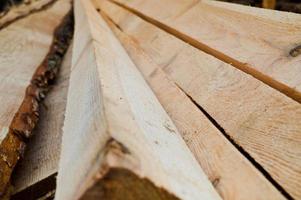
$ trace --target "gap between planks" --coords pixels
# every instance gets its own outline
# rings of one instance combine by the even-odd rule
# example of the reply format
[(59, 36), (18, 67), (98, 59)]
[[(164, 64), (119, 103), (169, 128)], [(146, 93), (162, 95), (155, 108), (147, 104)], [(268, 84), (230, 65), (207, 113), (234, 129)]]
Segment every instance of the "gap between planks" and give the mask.
[[(170, 45), (172, 46), (178, 49), (177, 45), (171, 45), (172, 44), (177, 43), (177, 42), (169, 42), (168, 37), (167, 38), (162, 35), (161, 40), (158, 39), (161, 36), (151, 37), (150, 36), (150, 35), (154, 36), (155, 36), (155, 34), (151, 34), (152, 30), (153, 29), (145, 29), (148, 30), (145, 36), (138, 37), (139, 30), (142, 35), (144, 33), (141, 28), (146, 28), (145, 26), (141, 26), (140, 22), (138, 24), (138, 21), (143, 21), (141, 19), (137, 21), (130, 17), (131, 15), (132, 17), (136, 16), (137, 19), (140, 18), (135, 15), (132, 14), (126, 10), (123, 10), (127, 12), (128, 12), (126, 16), (124, 12), (123, 14), (120, 13), (122, 9), (120, 7), (117, 9), (118, 6), (114, 4), (109, 3), (109, 1), (102, 1), (104, 2), (108, 2), (108, 4), (115, 5), (116, 9), (115, 11), (116, 13), (116, 17), (115, 15), (114, 22), (116, 19), (117, 26), (121, 28), (124, 32), (129, 33), (129, 35), (133, 37), (133, 39), (141, 44), (149, 54), (154, 56), (152, 56), (156, 61), (158, 63), (162, 63), (164, 70), (166, 65), (170, 65), (170, 60), (174, 60), (174, 56), (172, 56), (171, 57), (172, 53), (169, 55), (170, 59), (165, 59), (161, 60), (159, 55), (160, 55), (162, 56), (167, 54), (163, 53), (169, 50), (165, 47)], [(251, 85), (254, 85), (251, 83), (256, 83), (265, 87), (262, 87), (268, 89), (263, 91), (267, 92), (270, 91), (274, 94), (273, 97), (278, 97), (283, 96), (284, 104), (286, 99), (294, 105), (298, 107), (298, 103), (286, 97), (277, 91), (271, 88), (270, 88), (256, 79), (250, 78), (247, 79), (249, 80)], [(176, 78), (176, 74), (173, 80), (179, 83), (183, 89), (188, 90), (187, 92), (200, 104), (203, 104), (202, 99), (198, 99), (198, 98), (197, 94), (191, 93), (190, 89), (185, 86), (185, 81), (183, 82)], [(233, 129), (233, 127), (231, 127), (231, 124), (224, 123), (223, 121), (219, 121), (222, 119), (217, 119), (224, 127), (227, 132), (229, 132), (230, 137), (232, 137), (237, 130)], [(267, 166), (265, 162), (264, 161), (261, 165), (267, 167), (267, 169), (272, 176), (278, 181), (280, 180), (276, 172), (273, 172), (274, 170)], [(210, 103), (209, 105), (205, 104), (206, 105), (202, 105), (206, 110), (209, 109), (211, 115), (212, 114), (213, 114), (214, 118), (217, 117), (217, 118), (221, 117), (215, 113), (211, 113), (212, 109), (210, 111)], [(253, 151), (246, 150), (254, 156), (257, 162), (260, 157), (261, 157), (261, 155), (256, 154), (256, 150), (255, 152), (251, 149), (249, 149)], [(230, 69), (225, 68), (226, 71), (231, 71), (235, 70), (244, 77), (247, 77), (248, 75), (242, 72), (239, 72), (236, 68)], [(163, 45), (162, 50), (158, 51), (158, 52), (154, 50), (158, 47), (160, 46), (157, 46), (163, 42), (169, 44), (169, 45)], [(148, 26), (152, 27), (151, 26), (155, 27), (162, 32), (163, 35), (163, 32), (165, 36), (170, 35), (170, 38), (175, 37), (161, 30), (157, 27), (151, 24)], [(288, 189), (289, 188), (284, 181), (280, 181), (281, 185), (286, 189)], [(106, 13), (110, 9), (106, 6), (103, 8)], [(159, 40), (158, 42), (154, 42), (158, 45), (153, 44), (153, 39), (155, 38)], [(183, 65), (182, 61), (177, 64), (172, 65), (174, 66), (174, 67), (178, 65)], [(258, 128), (267, 128), (265, 129), (271, 131), (268, 127), (264, 127), (258, 126)], [(168, 70), (166, 68), (167, 73), (170, 75), (173, 75), (168, 72), (172, 68), (168, 68)], [(179, 44), (180, 43), (184, 44), (183, 41), (179, 40), (178, 41)], [(110, 13), (110, 15), (114, 16), (113, 11), (108, 13)], [(181, 59), (179, 57), (178, 61), (183, 60), (182, 56)], [(199, 50), (199, 54), (205, 54), (200, 51)], [(238, 144), (239, 145), (241, 145), (241, 143), (239, 139)], [(129, 23), (130, 18), (133, 23)], [(192, 62), (191, 64), (192, 66), (196, 63)], [(195, 49), (195, 52), (198, 52), (198, 49)], [(273, 112), (271, 109), (268, 113)], [(288, 192), (292, 192), (291, 188)], [(128, 17), (128, 20), (123, 19)], [(153, 54), (152, 55), (153, 49), (155, 54)], [(277, 110), (279, 108), (275, 107), (276, 111)], [(181, 72), (180, 68), (179, 70), (179, 74)], [(267, 103), (270, 101), (263, 101)], [(194, 47), (190, 47), (191, 50)], [(207, 77), (208, 76), (203, 77), (206, 79)], [(215, 103), (217, 103), (222, 101), (218, 101)], [(264, 109), (264, 112), (266, 112), (266, 109)], [(104, 8), (108, 8), (109, 9), (107, 10)], [(162, 52), (163, 55), (161, 55), (161, 53), (159, 52)], [(186, 44), (185, 46), (190, 46)], [(212, 58), (213, 60), (217, 58)], [(247, 145), (248, 148), (251, 147)], [(293, 184), (291, 186), (294, 188)], [(235, 132), (233, 134), (232, 130), (233, 131)], [(262, 144), (261, 142), (258, 144)], [(163, 62), (161, 61), (166, 60)], [(147, 24), (147, 22), (144, 23)], [(158, 59), (155, 58), (158, 57)], [(203, 63), (206, 64), (206, 63), (207, 62)], [(234, 108), (233, 105), (232, 108)], [(285, 120), (285, 121), (289, 122), (286, 120)], [(281, 130), (282, 129), (278, 130), (281, 131)], [(238, 139), (237, 136), (236, 139)], [(265, 156), (263, 156), (263, 157), (267, 157)], [(149, 36), (148, 33), (150, 34)], [(184, 72), (183, 70), (182, 73)], [(227, 97), (226, 95), (225, 98)], [(288, 115), (291, 116), (293, 115)]]
[(207, 118), (224, 136), (239, 152), (249, 160), (258, 171), (260, 171), (265, 178), (280, 192), (289, 200), (293, 200), (293, 198), (277, 181), (271, 176), (269, 172), (265, 170), (263, 166), (252, 157), (243, 147), (236, 143), (234, 139), (231, 138), (231, 137), (225, 130), (209, 113), (199, 104), (184, 90), (175, 82), (174, 83), (178, 89), (180, 89), (190, 100)]
[(246, 63), (243, 63), (217, 50), (212, 48), (205, 44), (185, 34), (178, 30), (174, 29), (174, 28), (146, 15), (139, 11), (121, 3), (114, 0), (108, 0), (136, 15), (148, 22), (156, 26), (162, 30), (176, 37), (181, 40), (202, 51), (215, 57), (220, 60), (225, 62), (238, 69), (250, 75), (282, 93), (291, 98), (301, 104), (301, 93), (285, 84), (276, 80), (269, 76), (257, 70)]
[[(231, 137), (217, 121), (199, 104), (183, 89), (176, 82), (171, 79), (170, 80), (175, 86), (187, 97), (199, 110), (200, 112), (204, 114), (209, 121), (219, 130), (222, 134), (235, 148), (238, 152), (239, 152), (250, 161), (255, 168), (278, 190), (286, 199), (293, 200), (291, 196), (266, 170), (262, 167), (260, 163), (259, 163), (242, 147), (234, 141)], [(121, 27), (117, 24), (107, 15), (98, 8), (97, 7), (97, 11), (100, 12), (101, 16), (109, 23), (113, 24), (116, 28), (124, 34), (125, 34)]]

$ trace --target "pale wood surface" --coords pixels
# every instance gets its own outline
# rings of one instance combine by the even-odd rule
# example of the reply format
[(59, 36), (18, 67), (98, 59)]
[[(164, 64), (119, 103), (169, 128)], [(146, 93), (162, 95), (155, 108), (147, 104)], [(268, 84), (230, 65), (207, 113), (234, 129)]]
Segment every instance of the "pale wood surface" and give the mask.
[(14, 193), (17, 193), (31, 186), (48, 177), (57, 173), (58, 167), (61, 144), (62, 130), (66, 105), (70, 71), (72, 54), (72, 46), (70, 46), (64, 58), (59, 75), (53, 87), (49, 92), (40, 109), (40, 119), (38, 124), (34, 131), (33, 136), (30, 140), (23, 159), (19, 162), (17, 167), (14, 172), (13, 182), (14, 188)]
[[(128, 36), (113, 25), (112, 28), (124, 46), (134, 62), (146, 79), (162, 105), (166, 110), (178, 129), (190, 149), (191, 150), (215, 188), (223, 199), (234, 199), (247, 200), (252, 196), (253, 199), (285, 199), (261, 173), (232, 145), (193, 103), (168, 77), (158, 65), (152, 61), (148, 55), (142, 50), (138, 43), (136, 43)], [(122, 12), (120, 9), (118, 12)]]
[(259, 18), (262, 18), (268, 20), (272, 20), (289, 24), (296, 24), (296, 23), (300, 24), (299, 19), (300, 21), (300, 15), (289, 12), (280, 11), (276, 10), (267, 10), (267, 9), (250, 6), (241, 6), (240, 4), (211, 0), (202, 0), (203, 3), (217, 7), (223, 8), (225, 9), (243, 13), (250, 15), (255, 15)]
[(39, 13), (33, 14), (23, 19), (0, 31), (0, 81), (0, 101), (2, 106), (0, 106), (0, 142), (6, 135), (8, 131), (8, 128), (24, 97), (26, 88), (30, 83), (32, 76), (37, 68), (45, 57), (49, 50), (52, 41), (53, 31), (70, 8), (70, 0), (61, 0), (56, 3), (49, 9)]
[[(301, 103), (301, 55), (294, 57), (290, 55), (290, 51), (297, 46), (301, 44), (301, 16), (298, 14), (273, 11), (267, 12), (262, 18), (262, 11), (254, 12), (254, 8), (236, 5), (235, 7), (241, 9), (233, 9), (231, 4), (225, 4), (221, 7), (219, 3), (205, 1), (189, 0), (182, 4), (183, 1), (179, 0), (172, 1), (170, 0), (135, 0), (131, 1), (123, 0), (115, 0), (144, 15), (157, 24), (163, 24), (165, 28), (201, 49), (227, 62), (231, 62), (235, 66), (252, 75)], [(278, 16), (272, 13), (276, 12)], [(249, 8), (251, 10), (246, 12)], [(161, 12), (163, 8), (164, 12)]]
[(7, 12), (1, 13), (0, 14), (0, 29), (15, 20), (23, 17), (31, 13), (39, 10), (55, 1), (56, 0), (31, 0), (26, 2), (31, 2), (29, 3), (22, 3), (19, 5), (11, 7)]
[[(103, 20), (98, 14), (90, 2), (86, 0), (77, 0), (75, 4), (75, 32), (72, 62), (65, 121), (63, 131), (62, 148), (58, 176), (56, 199), (60, 200), (77, 199), (83, 195), (88, 188), (108, 173), (114, 168), (126, 169), (144, 180), (148, 180), (182, 199), (221, 199), (218, 195), (177, 131), (174, 125), (120, 44)], [(133, 198), (124, 196), (124, 200)], [(133, 187), (132, 190), (141, 189)]]
[(189, 95), (215, 119), (234, 140), (237, 144), (241, 146), (292, 196), (296, 198), (301, 198), (300, 188), (301, 172), (300, 174), (301, 162), (300, 158), (301, 152), (301, 105), (293, 100), (250, 76), (226, 64), (215, 58), (196, 49), (150, 24), (129, 13), (125, 14), (117, 7), (107, 1), (106, 6), (102, 8), (122, 30), (135, 40), (144, 50), (171, 78), (177, 85)]

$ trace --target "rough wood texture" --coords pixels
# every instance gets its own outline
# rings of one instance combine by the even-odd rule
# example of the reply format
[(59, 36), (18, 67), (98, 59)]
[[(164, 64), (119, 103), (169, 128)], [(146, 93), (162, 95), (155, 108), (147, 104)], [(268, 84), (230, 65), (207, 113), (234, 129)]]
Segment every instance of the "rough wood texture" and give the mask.
[(301, 54), (292, 54), (290, 51), (301, 44), (301, 15), (270, 10), (262, 16), (263, 11), (257, 11), (252, 8), (247, 12), (250, 7), (238, 5), (234, 6), (241, 9), (232, 10), (232, 4), (223, 3), (222, 8), (220, 2), (191, 0), (184, 2), (180, 0), (135, 0), (131, 1), (123, 0), (115, 0), (132, 11), (196, 47), (220, 59), (253, 76), (299, 102), (301, 102)]
[[(229, 200), (236, 199), (245, 200), (250, 199), (250, 195), (254, 199), (285, 199), (261, 173), (238, 151), (206, 117), (190, 99), (179, 89), (175, 83), (170, 80), (160, 67), (151, 60), (143, 51), (139, 45), (113, 25), (112, 28), (147, 81), (175, 124), (184, 139), (217, 191), (224, 200)], [(120, 9), (118, 12), (122, 12)]]
[[(0, 60), (1, 71), (0, 78), (1, 82), (0, 91), (0, 101), (2, 106), (0, 109), (0, 196), (3, 197), (8, 189), (11, 174), (17, 162), (24, 152), (25, 144), (31, 135), (39, 117), (39, 102), (44, 98), (49, 86), (55, 77), (60, 66), (62, 58), (68, 46), (69, 36), (68, 28), (65, 27), (66, 23), (70, 25), (68, 18), (63, 18), (71, 8), (70, 1), (58, 1), (53, 7), (43, 13), (35, 14), (17, 22), (11, 26), (4, 29), (0, 32), (1, 55)], [(55, 38), (52, 43), (53, 36)]]
[(15, 2), (12, 0), (1, 0), (0, 4), (0, 29), (10, 24), (16, 20), (26, 16), (27, 15), (34, 12), (38, 11), (51, 5), (56, 0), (25, 0), (22, 2), (19, 1)]
[(226, 135), (245, 151), (256, 166), (264, 168), (259, 168), (272, 183), (287, 196), (292, 196), (298, 199), (301, 195), (300, 191), (301, 175), (300, 171), (301, 165), (300, 155), (301, 153), (301, 105), (298, 103), (250, 76), (224, 63), (217, 59), (194, 48), (169, 34), (129, 13), (124, 14), (119, 7), (106, 1), (102, 1), (108, 6), (101, 8), (120, 28), (137, 42), (144, 50), (171, 78), (186, 94), (192, 98), (194, 102), (203, 108), (224, 130)]
[(218, 195), (177, 131), (174, 125), (146, 83), (141, 75), (109, 28), (93, 7), (90, 1), (84, 0), (77, 0), (75, 4), (75, 31), (71, 73), (62, 144), (62, 150), (58, 175), (56, 200), (83, 199), (150, 199), (154, 200), (159, 199), (221, 199)]
[[(53, 190), (54, 188), (45, 188), (45, 191), (37, 185), (47, 178), (52, 177), (55, 183), (55, 174), (57, 173), (58, 167), (61, 144), (62, 130), (68, 91), (72, 52), (72, 46), (70, 46), (64, 58), (58, 78), (43, 103), (40, 110), (40, 120), (33, 132), (33, 136), (29, 142), (23, 159), (18, 164), (14, 173), (13, 180), (14, 190), (14, 194), (22, 192), (23, 197), (27, 195), (27, 199), (33, 199), (42, 193), (49, 192), (49, 189)], [(32, 186), (40, 190), (35, 191), (32, 187), (30, 195), (26, 193), (27, 188)]]

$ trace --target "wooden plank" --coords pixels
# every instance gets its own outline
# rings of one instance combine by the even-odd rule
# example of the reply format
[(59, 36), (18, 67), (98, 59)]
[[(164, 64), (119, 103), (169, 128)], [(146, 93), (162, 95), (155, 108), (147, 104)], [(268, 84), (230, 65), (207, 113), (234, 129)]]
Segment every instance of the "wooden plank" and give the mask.
[[(70, 1), (64, 0), (56, 3), (50, 9), (43, 12), (35, 14), (23, 19), (0, 31), (0, 72), (1, 70), (0, 78), (1, 82), (0, 87), (0, 100), (1, 104), (0, 113), (0, 196), (6, 195), (5, 192), (7, 191), (11, 173), (24, 150), (26, 142), (31, 135), (33, 129), (38, 120), (39, 110), (39, 102), (43, 99), (51, 81), (55, 76), (60, 65), (61, 58), (66, 50), (67, 34), (67, 30), (64, 24), (60, 25), (62, 20), (71, 7)], [(53, 36), (57, 39), (52, 42)]]
[[(44, 101), (40, 111), (40, 120), (33, 132), (33, 136), (29, 142), (28, 147), (24, 155), (24, 157), (18, 164), (14, 172), (13, 180), (14, 190), (14, 196), (27, 196), (27, 199), (35, 199), (41, 195), (44, 195), (55, 188), (50, 187), (40, 188), (39, 184), (43, 184), (43, 181), (49, 177), (50, 177), (54, 180), (50, 182), (56, 183), (55, 178), (58, 168), (59, 158), (61, 146), (62, 129), (63, 125), (67, 96), (71, 63), (71, 58), (72, 46), (70, 46), (66, 54), (57, 80)], [(27, 194), (27, 188), (32, 187), (30, 190), (30, 194)]]
[(36, 12), (48, 7), (49, 6), (56, 1), (54, 0), (28, 0), (21, 2), (19, 0), (13, 1), (15, 0), (3, 0), (1, 1), (0, 10), (0, 29), (2, 29), (16, 20), (24, 17), (34, 12)]
[(301, 175), (300, 171), (301, 165), (300, 155), (301, 151), (301, 105), (298, 103), (250, 76), (211, 56), (202, 52), (186, 43), (150, 24), (142, 20), (138, 17), (106, 1), (96, 1), (103, 3), (102, 10), (127, 34), (137, 42), (143, 49), (171, 78), (186, 94), (192, 98), (194, 102), (209, 114), (224, 130), (231, 140), (244, 150), (251, 160), (277, 188), (288, 197), (292, 196), (298, 199), (301, 194), (299, 190), (300, 186)]
[[(225, 4), (222, 8), (219, 3), (205, 1), (189, 0), (181, 7), (182, 0), (173, 1), (169, 0), (156, 0), (152, 1), (142, 0), (126, 1), (128, 0), (114, 0), (123, 6), (141, 16), (165, 30), (173, 34), (196, 47), (222, 60), (251, 75), (272, 87), (278, 90), (297, 101), (301, 103), (301, 79), (299, 75), (301, 72), (301, 56), (300, 52), (301, 38), (301, 16), (297, 14), (269, 10), (262, 18), (262, 11), (254, 12), (255, 8), (251, 8), (246, 12), (250, 7), (238, 5), (234, 6), (242, 9), (232, 9), (232, 4)], [(160, 12), (163, 8), (168, 8), (164, 12)], [(277, 12), (274, 14), (269, 14), (273, 12)]]
[(218, 195), (186, 145), (172, 122), (141, 75), (109, 28), (97, 13), (90, 1), (80, 0), (75, 2), (75, 30), (73, 54), (65, 122), (63, 130), (62, 149), (57, 186), (56, 199), (133, 199), (204, 199), (220, 199)]
[(198, 108), (168, 77), (163, 71), (141, 48), (138, 43), (135, 42), (111, 23), (112, 28), (124, 46), (136, 65), (140, 70), (165, 109), (173, 121), (190, 149), (207, 175), (217, 191), (223, 199), (249, 199), (251, 195), (255, 199), (285, 199), (273, 185), (242, 155), (240, 153), (205, 116)]

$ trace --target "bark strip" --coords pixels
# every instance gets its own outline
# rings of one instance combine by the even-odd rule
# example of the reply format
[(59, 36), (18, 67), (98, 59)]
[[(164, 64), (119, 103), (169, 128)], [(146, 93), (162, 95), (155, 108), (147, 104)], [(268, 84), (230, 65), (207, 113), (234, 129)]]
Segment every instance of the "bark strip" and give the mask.
[(10, 193), (10, 178), (16, 164), (23, 154), (25, 149), (26, 143), (32, 135), (32, 132), (38, 122), (39, 116), (39, 107), (41, 102), (45, 97), (46, 94), (51, 87), (58, 73), (64, 56), (71, 41), (73, 34), (73, 10), (71, 9), (54, 32), (53, 42), (47, 55), (43, 61), (38, 67), (33, 76), (30, 84), (26, 90), (24, 99), (18, 111), (15, 115), (10, 126), (8, 133), (0, 145), (0, 199), (5, 199), (9, 197)]

